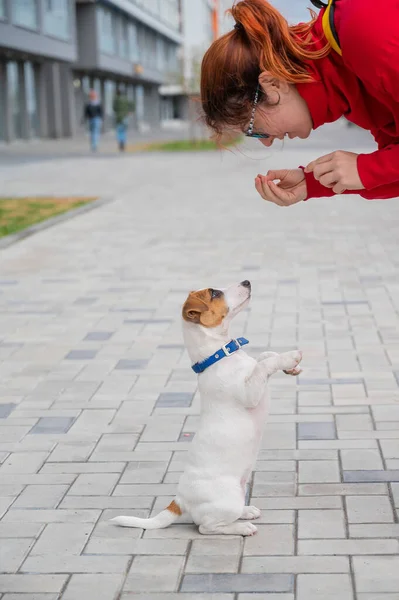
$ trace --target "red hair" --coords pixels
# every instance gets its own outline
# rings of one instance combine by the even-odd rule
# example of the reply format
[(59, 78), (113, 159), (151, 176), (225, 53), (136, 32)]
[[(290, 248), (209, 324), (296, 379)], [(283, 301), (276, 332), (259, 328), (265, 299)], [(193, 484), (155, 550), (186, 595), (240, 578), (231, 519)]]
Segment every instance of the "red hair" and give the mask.
[[(293, 84), (307, 82), (312, 80), (307, 68), (307, 63), (327, 55), (330, 49), (328, 42), (321, 48), (315, 47), (311, 32), (316, 17), (315, 13), (311, 12), (312, 20), (308, 23), (290, 26), (278, 10), (265, 0), (241, 0), (228, 11), (236, 21), (235, 29), (214, 41), (203, 58), (201, 72), (201, 100), (206, 124), (220, 135), (224, 127), (243, 127), (248, 121), (260, 73), (266, 71), (273, 77)], [(261, 91), (261, 99), (266, 99)]]

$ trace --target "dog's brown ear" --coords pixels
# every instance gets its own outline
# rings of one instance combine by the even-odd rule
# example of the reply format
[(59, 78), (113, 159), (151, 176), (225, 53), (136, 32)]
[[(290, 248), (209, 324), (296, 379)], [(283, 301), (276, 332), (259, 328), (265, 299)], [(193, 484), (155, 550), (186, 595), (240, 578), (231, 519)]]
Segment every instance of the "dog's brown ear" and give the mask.
[(187, 320), (186, 321), (198, 324), (201, 320), (201, 314), (209, 310), (208, 305), (196, 295), (191, 292), (183, 306), (182, 313), (183, 319)]

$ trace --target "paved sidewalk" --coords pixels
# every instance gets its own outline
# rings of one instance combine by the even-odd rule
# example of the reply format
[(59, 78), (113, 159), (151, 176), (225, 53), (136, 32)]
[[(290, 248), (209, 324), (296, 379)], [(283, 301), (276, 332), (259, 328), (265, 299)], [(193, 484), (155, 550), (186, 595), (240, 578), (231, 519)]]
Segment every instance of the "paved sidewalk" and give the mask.
[[(372, 202), (353, 197), (314, 200), (286, 210), (262, 202), (251, 188), (254, 175), (269, 168), (301, 164), (337, 147), (372, 150), (365, 136), (352, 130), (334, 128), (304, 144), (286, 144), (283, 152), (248, 146), (240, 153), (74, 158), (0, 167), (2, 195), (67, 194), (98, 194), (114, 198), (110, 203), (0, 251), (0, 569), (0, 600), (399, 600), (399, 287), (398, 278), (399, 200)], [(262, 510), (258, 535), (249, 539), (200, 536), (189, 522), (150, 532), (113, 527), (108, 519), (119, 514), (153, 515), (172, 499), (186, 451), (198, 423), (199, 399), (180, 331), (180, 309), (189, 289), (220, 284), (251, 279), (254, 293), (250, 309), (237, 318), (232, 333), (250, 338), (249, 352), (302, 348), (304, 373), (298, 380), (278, 374), (271, 383), (272, 410), (251, 488), (252, 502)]]

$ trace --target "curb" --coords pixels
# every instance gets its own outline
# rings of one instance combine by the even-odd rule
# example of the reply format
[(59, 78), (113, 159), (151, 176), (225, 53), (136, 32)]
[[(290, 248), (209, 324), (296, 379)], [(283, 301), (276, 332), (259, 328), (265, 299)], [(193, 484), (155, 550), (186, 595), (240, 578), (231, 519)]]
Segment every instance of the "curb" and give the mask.
[(66, 221), (104, 205), (114, 200), (113, 198), (100, 198), (85, 205), (48, 219), (31, 226), (19, 232), (12, 234), (0, 239), (0, 250), (1, 250), (21, 241), (41, 231)]

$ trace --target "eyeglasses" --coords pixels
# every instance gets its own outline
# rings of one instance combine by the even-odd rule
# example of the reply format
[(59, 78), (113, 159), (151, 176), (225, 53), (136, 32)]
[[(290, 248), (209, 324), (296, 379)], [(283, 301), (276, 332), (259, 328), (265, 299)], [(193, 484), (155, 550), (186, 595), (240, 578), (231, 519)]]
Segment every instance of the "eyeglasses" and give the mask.
[(259, 100), (259, 96), (260, 88), (258, 83), (255, 93), (249, 126), (246, 132), (244, 132), (245, 136), (257, 139), (267, 139), (271, 137), (269, 134), (263, 133), (253, 133), (254, 122), (257, 105)]

